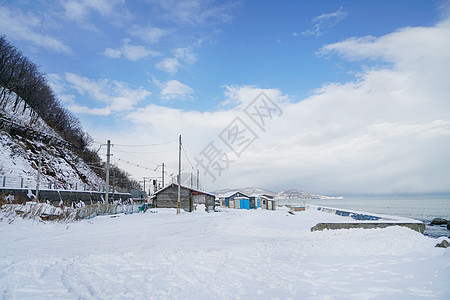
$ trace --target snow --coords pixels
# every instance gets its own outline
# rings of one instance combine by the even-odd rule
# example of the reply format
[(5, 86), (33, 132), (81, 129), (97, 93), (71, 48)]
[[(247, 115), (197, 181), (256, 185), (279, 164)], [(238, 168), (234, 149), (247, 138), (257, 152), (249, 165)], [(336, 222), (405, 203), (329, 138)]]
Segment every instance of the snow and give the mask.
[(5, 299), (253, 299), (417, 299), (421, 298), (450, 299), (450, 249), (436, 248), (436, 244), (445, 238), (433, 239), (404, 227), (391, 227), (383, 229), (358, 229), (310, 232), (310, 228), (319, 222), (333, 222), (344, 217), (311, 209), (291, 215), (283, 209), (277, 211), (224, 209), (216, 213), (184, 213), (177, 216), (175, 209), (152, 209), (143, 214), (105, 216), (73, 223), (45, 223), (18, 218), (10, 224), (5, 216), (0, 224), (0, 298)]
[[(40, 179), (41, 189), (49, 188), (49, 184), (57, 183), (59, 189), (68, 184), (66, 188), (82, 190), (88, 187), (87, 184), (96, 189), (104, 185), (104, 181), (100, 178), (70, 149), (60, 146), (50, 145), (20, 136), (12, 136), (4, 131), (0, 130), (0, 178), (2, 181), (0, 185), (9, 188), (19, 188), (23, 187), (35, 189), (36, 185), (37, 169), (37, 163), (41, 153), (43, 160), (41, 177)], [(60, 139), (62, 138), (39, 117), (34, 117), (36, 120), (29, 116), (32, 109), (28, 108), (22, 114), (24, 102), (21, 101), (16, 111), (13, 110), (16, 94), (12, 92), (0, 107), (0, 117), (10, 120), (21, 125), (31, 127), (36, 131)]]
[(203, 204), (197, 204), (195, 208), (194, 213), (207, 213), (207, 210), (205, 205)]
[(345, 212), (351, 214), (362, 215), (379, 218), (380, 219), (358, 221), (350, 216), (343, 216), (333, 222), (335, 223), (423, 223), (421, 221), (409, 218), (399, 216), (395, 216), (383, 214), (367, 213), (355, 210), (343, 209), (338, 209), (330, 207), (313, 205), (308, 205), (309, 208), (322, 211), (327, 213), (336, 214), (336, 212)]
[[(14, 108), (15, 101), (17, 94), (11, 91), (9, 95), (0, 107), (0, 116), (2, 116), (13, 121), (14, 122), (25, 126), (29, 126), (31, 125), (34, 130), (53, 136), (60, 139), (61, 137), (52, 129), (39, 117), (37, 117), (35, 113), (32, 118), (31, 116), (34, 112), (34, 110), (27, 106), (28, 107), (24, 110), (25, 103), (21, 97), (15, 111)], [(0, 93), (5, 89), (0, 86)]]

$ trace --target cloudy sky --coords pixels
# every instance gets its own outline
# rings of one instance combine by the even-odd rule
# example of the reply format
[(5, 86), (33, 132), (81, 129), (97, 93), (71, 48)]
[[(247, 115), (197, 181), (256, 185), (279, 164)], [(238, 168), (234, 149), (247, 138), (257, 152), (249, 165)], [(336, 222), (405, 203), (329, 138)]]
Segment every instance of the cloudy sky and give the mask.
[[(93, 147), (97, 149), (109, 139), (114, 144), (112, 161), (129, 172), (136, 179), (159, 176), (161, 170), (154, 171), (162, 162), (167, 165), (166, 183), (177, 169), (178, 135), (183, 135), (183, 172), (187, 174), (199, 172), (202, 185), (208, 190), (257, 186), (276, 191), (292, 188), (329, 195), (450, 193), (450, 3), (446, 1), (236, 1), (108, 0), (10, 1), (0, 0), (0, 31), (44, 72), (62, 103), (81, 120), (84, 128), (95, 140)], [(106, 155), (104, 146), (99, 153)]]

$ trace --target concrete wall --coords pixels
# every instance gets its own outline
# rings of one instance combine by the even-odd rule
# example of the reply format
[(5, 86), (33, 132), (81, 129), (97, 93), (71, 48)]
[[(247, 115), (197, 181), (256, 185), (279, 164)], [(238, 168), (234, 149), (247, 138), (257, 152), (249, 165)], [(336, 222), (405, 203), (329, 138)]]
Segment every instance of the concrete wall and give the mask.
[[(53, 205), (58, 205), (62, 199), (65, 205), (71, 205), (73, 201), (77, 203), (81, 201), (88, 205), (92, 203), (103, 202), (104, 194), (103, 192), (87, 191), (80, 191), (58, 190), (50, 190), (47, 189), (39, 191), (39, 200), (42, 202), (49, 200)], [(28, 189), (22, 189), (0, 188), (0, 194), (7, 194), (14, 195), (17, 200), (30, 201), (27, 195), (28, 193)], [(114, 193), (114, 200), (120, 200), (118, 199), (126, 200), (130, 198), (130, 194), (126, 193)], [(36, 190), (31, 190), (32, 194), (36, 194)], [(109, 195), (111, 200), (113, 197), (112, 192)]]
[(326, 229), (334, 230), (337, 229), (343, 229), (360, 228), (369, 229), (380, 228), (384, 228), (392, 226), (400, 226), (409, 228), (419, 232), (423, 233), (425, 229), (425, 224), (421, 223), (319, 223), (312, 227), (310, 231), (322, 231)]

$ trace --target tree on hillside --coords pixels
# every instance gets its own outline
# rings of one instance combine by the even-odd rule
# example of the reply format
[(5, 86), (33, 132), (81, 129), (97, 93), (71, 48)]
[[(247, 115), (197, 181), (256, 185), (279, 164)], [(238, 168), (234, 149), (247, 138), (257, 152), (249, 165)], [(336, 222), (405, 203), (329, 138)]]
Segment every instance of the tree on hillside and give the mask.
[[(11, 95), (15, 94), (13, 109), (17, 111), (21, 105), (23, 105), (22, 114), (26, 112), (28, 107), (31, 118), (31, 124), (36, 121), (39, 116), (42, 119), (65, 140), (70, 143), (73, 147), (74, 152), (89, 164), (104, 164), (96, 152), (89, 149), (93, 141), (89, 134), (83, 131), (80, 121), (74, 114), (61, 105), (50, 86), (44, 74), (39, 71), (37, 66), (26, 57), (7, 40), (5, 36), (0, 35), (0, 85), (2, 88), (0, 94), (0, 107), (7, 101), (10, 101)], [(115, 166), (114, 170), (120, 180), (119, 186), (123, 187), (136, 188), (139, 184), (135, 181), (131, 179), (129, 174)], [(105, 175), (101, 168), (92, 168), (97, 174), (104, 179)]]

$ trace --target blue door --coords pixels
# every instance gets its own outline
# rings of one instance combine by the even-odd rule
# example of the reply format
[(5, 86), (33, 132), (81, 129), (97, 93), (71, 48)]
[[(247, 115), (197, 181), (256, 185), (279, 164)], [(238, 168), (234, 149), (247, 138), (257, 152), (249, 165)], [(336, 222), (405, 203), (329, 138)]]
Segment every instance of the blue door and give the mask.
[(242, 200), (243, 202), (243, 208), (249, 210), (250, 208), (250, 200), (248, 199), (244, 199)]

